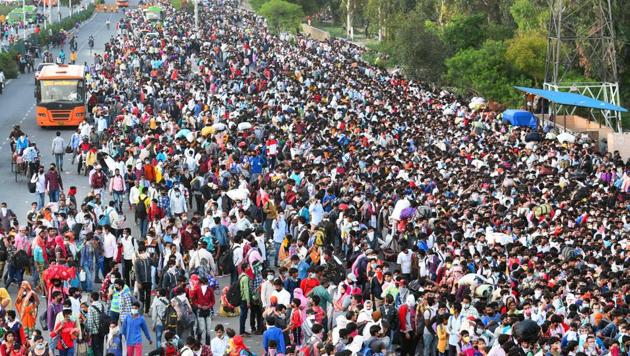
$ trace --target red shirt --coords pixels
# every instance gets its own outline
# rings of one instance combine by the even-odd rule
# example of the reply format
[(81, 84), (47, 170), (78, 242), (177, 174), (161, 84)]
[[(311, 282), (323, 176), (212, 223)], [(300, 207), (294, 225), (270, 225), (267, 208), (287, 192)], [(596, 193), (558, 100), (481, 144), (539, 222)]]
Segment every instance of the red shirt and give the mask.
[(302, 289), (304, 297), (305, 296), (307, 296), (311, 290), (317, 286), (321, 285), (320, 284), (319, 280), (315, 278), (306, 278), (300, 282), (300, 288)]
[(205, 294), (202, 291), (201, 285), (197, 288), (193, 290), (191, 294), (191, 298), (194, 305), (198, 307), (202, 306), (211, 308), (214, 306), (215, 302), (214, 290), (212, 288), (208, 287)]

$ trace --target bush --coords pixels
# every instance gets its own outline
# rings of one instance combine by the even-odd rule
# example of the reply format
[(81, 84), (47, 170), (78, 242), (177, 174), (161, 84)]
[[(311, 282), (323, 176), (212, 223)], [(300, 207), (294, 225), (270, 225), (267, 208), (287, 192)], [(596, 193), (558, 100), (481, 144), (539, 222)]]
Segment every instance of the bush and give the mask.
[(266, 18), (271, 30), (276, 33), (284, 31), (289, 32), (293, 32), (297, 31), (304, 16), (304, 13), (301, 6), (282, 0), (270, 0), (262, 5), (259, 11), (260, 15)]
[(13, 50), (9, 51), (0, 53), (0, 68), (4, 73), (7, 79), (17, 78), (18, 72), (18, 66), (16, 60), (17, 52)]

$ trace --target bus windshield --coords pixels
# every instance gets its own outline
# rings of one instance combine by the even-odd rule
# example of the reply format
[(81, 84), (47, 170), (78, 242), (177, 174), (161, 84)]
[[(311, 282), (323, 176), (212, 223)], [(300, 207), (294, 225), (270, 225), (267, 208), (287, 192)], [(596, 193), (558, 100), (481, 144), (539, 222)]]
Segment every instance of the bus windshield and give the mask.
[(41, 86), (40, 103), (63, 102), (71, 102), (84, 103), (84, 88), (82, 80), (71, 80), (41, 80)]

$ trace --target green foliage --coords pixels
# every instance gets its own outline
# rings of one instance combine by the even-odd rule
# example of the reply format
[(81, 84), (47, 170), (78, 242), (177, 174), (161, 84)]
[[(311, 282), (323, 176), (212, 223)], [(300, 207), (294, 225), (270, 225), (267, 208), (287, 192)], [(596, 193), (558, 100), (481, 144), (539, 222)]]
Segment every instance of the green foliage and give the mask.
[(254, 11), (258, 11), (262, 5), (268, 1), (269, 0), (249, 0), (249, 3), (252, 8)]
[(434, 82), (439, 81), (444, 69), (444, 61), (446, 58), (443, 41), (434, 33), (426, 29), (423, 23), (411, 21), (405, 21), (396, 34), (396, 40), (393, 45), (393, 56), (402, 66), (406, 74), (413, 78)]
[(290, 2), (301, 6), (303, 11), (307, 15), (311, 15), (315, 14), (323, 9), (328, 4), (328, 0), (289, 0)]
[(525, 32), (545, 29), (550, 15), (546, 4), (539, 4), (532, 0), (514, 0), (513, 4), (510, 7), (509, 11), (515, 22), (519, 31)]
[(285, 31), (289, 32), (293, 32), (297, 31), (305, 14), (300, 6), (283, 0), (270, 0), (261, 6), (258, 12), (262, 16), (266, 18), (271, 30), (277, 32)]
[(486, 39), (485, 27), (486, 29), (485, 15), (481, 14), (474, 14), (472, 15), (457, 15), (453, 17), (452, 21), (445, 26), (443, 30), (443, 40), (450, 48), (450, 53), (455, 53), (462, 49), (475, 48), (479, 47)]
[(15, 8), (17, 7), (17, 5), (9, 4), (0, 4), (0, 16), (5, 16), (9, 13)]
[(507, 45), (503, 42), (488, 40), (478, 49), (467, 49), (460, 51), (454, 56), (446, 60), (446, 80), (452, 85), (461, 89), (470, 89), (486, 98), (504, 103), (515, 103), (520, 96), (511, 86), (520, 84), (528, 86), (532, 83), (514, 71), (506, 60)]
[(12, 78), (16, 78), (18, 74), (18, 66), (16, 60), (17, 53), (15, 50), (0, 53), (0, 70), (2, 70), (7, 78), (11, 79)]
[(520, 34), (508, 41), (508, 45), (506, 53), (506, 58), (515, 68), (534, 80), (536, 87), (544, 81), (545, 71), (545, 62), (547, 43), (545, 39), (544, 34), (538, 31), (528, 31)]
[(362, 55), (362, 59), (369, 63), (371, 65), (381, 68), (386, 68), (393, 67), (399, 65), (398, 60), (399, 59), (391, 55), (391, 54), (395, 52), (394, 43), (390, 41), (371, 41), (366, 44), (366, 47), (369, 49)]
[(185, 11), (191, 13), (194, 11), (194, 2), (191, 0), (171, 0), (171, 4), (176, 10), (180, 10)]

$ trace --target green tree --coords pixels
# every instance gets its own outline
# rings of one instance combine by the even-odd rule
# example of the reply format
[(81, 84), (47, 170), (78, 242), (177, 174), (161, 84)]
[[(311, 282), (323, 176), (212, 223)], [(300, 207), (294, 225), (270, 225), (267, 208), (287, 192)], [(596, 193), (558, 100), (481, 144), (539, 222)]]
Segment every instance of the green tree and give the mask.
[(446, 44), (448, 44), (450, 53), (456, 53), (460, 50), (470, 48), (477, 48), (486, 40), (486, 30), (485, 15), (478, 13), (479, 14), (467, 15), (455, 15), (452, 19), (443, 29), (443, 39)]
[(444, 71), (444, 62), (447, 53), (443, 50), (444, 44), (440, 38), (434, 33), (428, 30), (422, 22), (406, 20), (397, 31), (393, 47), (393, 53), (399, 63), (403, 66), (405, 73), (411, 77), (433, 82), (438, 82)]
[(549, 21), (549, 12), (546, 4), (539, 3), (533, 0), (514, 0), (514, 2), (510, 7), (509, 11), (517, 25), (519, 31), (525, 32), (545, 29), (548, 21)]
[(303, 10), (306, 15), (312, 15), (317, 13), (327, 6), (329, 6), (329, 0), (289, 0), (293, 3), (301, 6)]
[(282, 0), (269, 0), (260, 7), (259, 12), (261, 16), (265, 17), (272, 31), (279, 32), (283, 31), (294, 32), (298, 29), (304, 16), (301, 6)]
[(520, 71), (525, 75), (533, 79), (536, 87), (544, 81), (545, 73), (545, 63), (547, 43), (544, 34), (539, 31), (530, 31), (519, 34), (508, 41), (506, 53), (506, 58), (514, 68)]
[(456, 55), (446, 60), (446, 80), (452, 85), (464, 91), (471, 90), (489, 99), (508, 104), (516, 102), (520, 95), (511, 87), (515, 85), (529, 85), (528, 81), (514, 72), (506, 60), (507, 45), (503, 42), (488, 40), (478, 49), (471, 48), (459, 51)]

